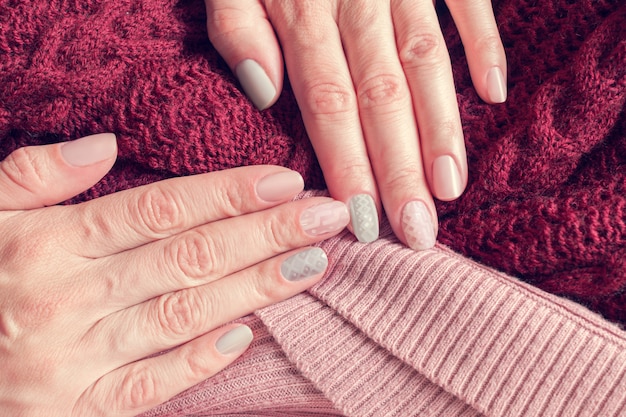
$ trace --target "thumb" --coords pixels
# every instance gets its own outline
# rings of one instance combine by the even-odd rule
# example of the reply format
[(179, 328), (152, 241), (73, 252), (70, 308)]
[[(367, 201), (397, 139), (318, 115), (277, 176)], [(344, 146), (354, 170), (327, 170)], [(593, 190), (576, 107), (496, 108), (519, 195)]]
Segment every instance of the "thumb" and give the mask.
[(260, 0), (205, 0), (207, 15), (207, 26), (209, 38), (216, 49), (234, 72), (246, 94), (258, 109), (263, 110), (273, 105), (280, 95), (284, 73), (282, 57), (279, 44), (264, 7)]
[(56, 204), (76, 195), (92, 186), (104, 176), (114, 164), (117, 153), (116, 136), (110, 133), (105, 133), (86, 137), (73, 141), (48, 145), (24, 147), (16, 150), (0, 163), (0, 210), (20, 210), (36, 208)]

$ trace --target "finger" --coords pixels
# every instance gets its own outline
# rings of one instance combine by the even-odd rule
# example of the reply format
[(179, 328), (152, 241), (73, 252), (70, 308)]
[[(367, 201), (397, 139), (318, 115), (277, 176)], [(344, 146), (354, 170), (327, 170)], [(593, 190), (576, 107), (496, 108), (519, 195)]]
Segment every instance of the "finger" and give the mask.
[[(397, 236), (412, 248), (418, 250), (430, 248), (435, 244), (436, 228), (436, 210), (423, 172), (422, 157), (419, 149), (418, 134), (409, 88), (398, 57), (388, 1), (360, 4), (346, 3), (340, 13), (339, 25), (353, 80), (356, 87), (359, 111), (369, 154), (386, 213)], [(422, 215), (415, 215), (417, 209)]]
[(272, 166), (253, 166), (167, 180), (107, 196), (72, 207), (73, 213), (63, 226), (71, 237), (74, 252), (85, 257), (95, 258), (109, 255), (174, 235), (199, 225), (268, 208), (289, 200), (303, 189), (303, 179), (298, 173), (284, 168)]
[(472, 1), (460, 0), (445, 0), (454, 19), (462, 39), (470, 70), (473, 83), (479, 95), (486, 101), (490, 103), (501, 103), (505, 101), (507, 96), (506, 76), (507, 72), (506, 56), (495, 19), (491, 1), (487, 0)]
[(275, 2), (267, 9), (283, 46), (285, 61), (295, 96), (299, 104), (305, 125), (326, 180), (331, 196), (348, 204), (352, 215), (351, 229), (360, 242), (369, 242), (377, 239), (379, 231), (379, 217), (380, 201), (361, 128), (355, 93), (335, 19), (336, 11), (330, 8), (330, 2)]
[(74, 415), (79, 416), (134, 416), (162, 403), (188, 388), (216, 374), (237, 359), (247, 348), (254, 338), (251, 329), (244, 325), (232, 324), (220, 329), (213, 331), (187, 343), (165, 354), (129, 364), (104, 376), (93, 385), (82, 395), (77, 404)]
[(398, 53), (409, 84), (417, 117), (424, 168), (432, 194), (437, 198), (445, 201), (454, 200), (462, 194), (467, 182), (467, 162), (463, 136), (449, 56), (432, 2), (428, 0), (411, 1), (407, 0), (400, 0), (392, 2), (392, 15), (395, 25)]
[(117, 148), (115, 135), (107, 133), (85, 137), (77, 140), (50, 145), (26, 147), (20, 148), (13, 152), (0, 163), (0, 210), (24, 210), (56, 204), (74, 196), (92, 186), (104, 176), (114, 164), (117, 153)]
[(238, 78), (243, 89), (255, 106), (261, 110), (270, 107), (278, 98), (282, 89), (283, 67), (281, 51), (272, 26), (268, 20), (263, 6), (259, 0), (240, 0), (236, 2), (228, 0), (205, 0), (207, 15), (207, 26), (209, 38), (216, 49), (225, 60)]
[(227, 277), (208, 284), (163, 295), (106, 317), (94, 326), (85, 340), (89, 340), (88, 348), (95, 352), (102, 368), (114, 367), (181, 344), (218, 326), (290, 297), (303, 291), (320, 280), (329, 262), (323, 250), (319, 248), (309, 248), (283, 254)]
[(328, 198), (319, 197), (288, 203), (271, 209), (208, 224), (160, 241), (93, 262), (88, 276), (102, 277), (90, 285), (96, 299), (102, 299), (103, 315), (172, 291), (204, 284), (224, 277), (282, 253), (318, 242), (340, 232), (349, 223), (349, 214), (345, 204)]

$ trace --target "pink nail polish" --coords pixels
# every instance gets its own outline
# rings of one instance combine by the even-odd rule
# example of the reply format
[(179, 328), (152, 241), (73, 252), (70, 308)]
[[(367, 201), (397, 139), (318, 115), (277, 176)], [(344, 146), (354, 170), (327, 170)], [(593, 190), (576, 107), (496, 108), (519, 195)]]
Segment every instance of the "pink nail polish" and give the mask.
[(463, 187), (459, 170), (455, 161), (450, 155), (442, 155), (435, 159), (432, 166), (432, 180), (433, 192), (436, 198), (443, 201), (450, 201), (459, 197), (463, 191)]
[(489, 70), (487, 77), (487, 94), (490, 101), (494, 103), (502, 103), (506, 101), (507, 95), (507, 91), (506, 84), (502, 70), (498, 67), (494, 67)]
[(313, 236), (318, 236), (324, 234), (338, 231), (346, 227), (350, 220), (348, 209), (344, 203), (337, 201), (315, 205), (305, 210), (300, 217), (300, 222), (301, 226), (306, 233)]
[(79, 167), (87, 166), (114, 157), (117, 151), (116, 136), (111, 133), (103, 133), (85, 137), (72, 141), (63, 143), (60, 148), (61, 153), (64, 159), (68, 164)]
[(257, 195), (264, 201), (275, 202), (287, 200), (293, 197), (298, 193), (303, 190), (304, 184), (302, 176), (297, 171), (285, 171), (266, 176), (259, 181), (256, 186)]
[(431, 248), (436, 244), (436, 239), (432, 219), (426, 205), (421, 201), (412, 201), (406, 204), (402, 212), (402, 227), (409, 247), (417, 251)]

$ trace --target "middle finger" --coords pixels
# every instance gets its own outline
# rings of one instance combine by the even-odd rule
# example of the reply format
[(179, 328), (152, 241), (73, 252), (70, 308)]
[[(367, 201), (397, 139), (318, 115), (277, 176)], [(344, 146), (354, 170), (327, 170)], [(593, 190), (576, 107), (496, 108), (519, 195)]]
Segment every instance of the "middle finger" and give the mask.
[(416, 251), (434, 246), (436, 231), (436, 211), (424, 176), (417, 129), (409, 88), (397, 53), (389, 1), (361, 1), (357, 3), (345, 2), (339, 14), (339, 25), (350, 69), (357, 93), (360, 117), (366, 143), (385, 210), (396, 235)]

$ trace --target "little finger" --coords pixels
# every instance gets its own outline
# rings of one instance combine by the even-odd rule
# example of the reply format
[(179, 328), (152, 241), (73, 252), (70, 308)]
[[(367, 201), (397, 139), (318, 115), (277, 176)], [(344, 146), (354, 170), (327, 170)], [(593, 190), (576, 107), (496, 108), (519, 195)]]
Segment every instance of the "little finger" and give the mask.
[(253, 339), (252, 329), (244, 325), (232, 324), (197, 338), (165, 354), (132, 363), (115, 370), (99, 379), (82, 395), (74, 409), (73, 416), (134, 416), (162, 403), (188, 388), (214, 375), (237, 359), (247, 348)]

